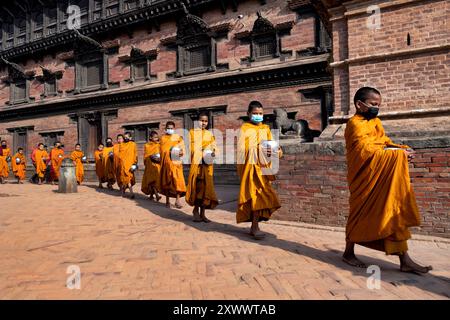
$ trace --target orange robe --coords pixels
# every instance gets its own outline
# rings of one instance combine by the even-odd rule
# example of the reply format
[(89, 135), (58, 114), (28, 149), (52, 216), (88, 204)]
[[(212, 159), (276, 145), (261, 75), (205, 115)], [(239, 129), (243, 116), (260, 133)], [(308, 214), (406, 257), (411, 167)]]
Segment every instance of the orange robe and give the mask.
[(105, 172), (104, 167), (103, 156), (104, 154), (102, 149), (102, 151), (96, 150), (94, 154), (95, 162), (96, 174), (100, 182), (105, 182)]
[(190, 206), (205, 206), (206, 209), (212, 209), (217, 206), (218, 202), (214, 187), (213, 174), (213, 164), (203, 164), (203, 150), (208, 149), (217, 152), (217, 147), (215, 142), (215, 138), (211, 132), (205, 129), (191, 129), (189, 133), (190, 137), (190, 145), (191, 163), (185, 200)]
[(37, 149), (35, 154), (35, 158), (36, 162), (35, 163), (36, 173), (40, 179), (43, 179), (47, 168), (47, 162), (49, 158), (47, 151), (43, 150)]
[[(273, 212), (281, 207), (278, 197), (270, 183), (276, 179), (271, 172), (271, 163), (261, 156), (259, 150), (259, 144), (264, 140), (272, 140), (272, 134), (269, 126), (264, 124), (256, 125), (247, 121), (241, 127), (238, 140), (237, 151), (237, 169), (240, 180), (240, 188), (236, 218), (237, 223), (244, 222), (252, 222), (252, 212), (259, 212), (259, 221), (265, 221), (269, 220)], [(278, 155), (281, 157), (281, 150)]]
[(180, 135), (176, 134), (169, 135), (165, 134), (160, 138), (161, 158), (161, 168), (160, 181), (161, 193), (170, 197), (176, 197), (177, 194), (184, 196), (186, 192), (186, 187), (183, 172), (183, 165), (181, 161), (172, 161), (170, 157), (170, 151), (172, 147), (177, 146), (185, 152), (185, 147), (183, 139)]
[(151, 141), (145, 144), (144, 149), (144, 159), (145, 169), (142, 180), (141, 189), (144, 194), (149, 195), (151, 191), (151, 187), (155, 187), (158, 192), (160, 189), (160, 173), (161, 167), (160, 163), (152, 161), (151, 156), (155, 154), (160, 153), (160, 144)]
[[(7, 160), (6, 160), (8, 156), (11, 156), (11, 152), (9, 148), (4, 148), (3, 150), (3, 154), (4, 155), (0, 156), (0, 176), (4, 178), (8, 178), (9, 173), (9, 169)], [(11, 160), (12, 162), (12, 159)]]
[[(20, 180), (24, 180), (26, 175), (26, 159), (24, 155), (19, 153), (16, 153), (12, 159), (11, 162), (12, 166), (12, 170), (16, 178), (18, 178)], [(20, 163), (18, 164), (16, 163), (16, 159), (18, 158), (20, 159)]]
[(103, 158), (104, 174), (105, 182), (109, 183), (110, 185), (114, 184), (116, 180), (115, 178), (114, 157), (110, 158), (110, 155), (109, 157), (110, 152), (114, 152), (114, 147), (104, 147), (103, 152)]
[(74, 162), (76, 167), (75, 170), (77, 182), (80, 184), (83, 182), (84, 178), (84, 167), (82, 162), (82, 158), (84, 155), (85, 154), (81, 151), (76, 151), (76, 150), (71, 153), (71, 158)]
[(51, 162), (50, 178), (52, 181), (60, 179), (59, 178), (59, 173), (63, 159), (64, 159), (64, 150), (56, 148), (53, 148), (50, 152), (50, 164)]
[(133, 186), (135, 183), (135, 174), (130, 171), (132, 165), (137, 164), (138, 160), (137, 146), (135, 142), (129, 141), (117, 145), (116, 152), (117, 161), (116, 162), (116, 166), (117, 172), (116, 177), (118, 186), (122, 187), (130, 185)]
[(348, 181), (350, 192), (350, 210), (346, 230), (346, 240), (371, 248), (386, 252), (386, 254), (403, 253), (408, 250), (406, 241), (411, 237), (408, 227), (420, 226), (420, 218), (416, 201), (410, 182), (407, 154), (404, 150), (384, 150), (385, 147), (390, 146), (405, 149), (409, 146), (395, 144), (386, 135), (383, 127), (379, 118), (367, 120), (361, 115), (357, 114), (349, 120), (345, 132), (348, 168)]

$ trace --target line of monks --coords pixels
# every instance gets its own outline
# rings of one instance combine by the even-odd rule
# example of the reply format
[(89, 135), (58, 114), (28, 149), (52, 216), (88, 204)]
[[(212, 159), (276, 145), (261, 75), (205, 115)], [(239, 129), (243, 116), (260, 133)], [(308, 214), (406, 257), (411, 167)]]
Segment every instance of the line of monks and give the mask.
[[(400, 257), (400, 270), (406, 272), (425, 273), (431, 270), (432, 266), (422, 266), (413, 261), (408, 254), (407, 240), (411, 238), (409, 227), (420, 225), (420, 218), (416, 201), (410, 182), (408, 162), (415, 156), (410, 146), (394, 144), (386, 135), (380, 120), (377, 116), (381, 103), (381, 93), (374, 88), (364, 86), (355, 93), (354, 102), (357, 112), (348, 122), (345, 132), (348, 168), (348, 180), (350, 192), (350, 209), (346, 230), (346, 245), (343, 260), (354, 267), (367, 267), (355, 255), (353, 247), (357, 244)], [(188, 204), (194, 207), (193, 218), (196, 222), (210, 222), (205, 213), (205, 209), (214, 209), (218, 204), (213, 181), (213, 160), (218, 152), (214, 136), (207, 128), (208, 116), (201, 113), (197, 128), (190, 130), (190, 153), (191, 165), (186, 187), (181, 159), (185, 152), (185, 145), (182, 137), (174, 132), (175, 124), (167, 121), (164, 134), (160, 138), (157, 132), (151, 132), (149, 141), (145, 146), (144, 161), (145, 167), (141, 190), (153, 200), (159, 201), (162, 195), (166, 195), (166, 205), (170, 208), (170, 198), (175, 198), (175, 208), (181, 208), (180, 198), (184, 196)], [(236, 214), (236, 222), (251, 222), (250, 235), (256, 239), (263, 239), (264, 235), (259, 228), (259, 222), (269, 220), (272, 214), (281, 206), (272, 184), (275, 179), (272, 169), (273, 160), (282, 157), (282, 149), (273, 143), (270, 127), (263, 123), (263, 107), (258, 101), (252, 101), (248, 108), (249, 121), (241, 126), (237, 147), (237, 169), (240, 179), (240, 189)], [(111, 137), (107, 139), (106, 146), (100, 145), (95, 153), (96, 172), (99, 179), (99, 188), (106, 182), (109, 189), (117, 182), (123, 196), (128, 188), (132, 198), (138, 159), (136, 145), (131, 139), (131, 135), (127, 133), (117, 137), (117, 143), (113, 145)], [(57, 145), (48, 155), (41, 144), (32, 156), (40, 182), (43, 178), (46, 160), (51, 162), (50, 176), (56, 179), (63, 154)], [(20, 147), (12, 162), (14, 173), (19, 181), (24, 179), (25, 158)], [(83, 179), (83, 155), (78, 144), (71, 157), (76, 166), (77, 179), (80, 184)], [(3, 141), (0, 153), (0, 175), (4, 177), (7, 169), (6, 159), (11, 154)]]

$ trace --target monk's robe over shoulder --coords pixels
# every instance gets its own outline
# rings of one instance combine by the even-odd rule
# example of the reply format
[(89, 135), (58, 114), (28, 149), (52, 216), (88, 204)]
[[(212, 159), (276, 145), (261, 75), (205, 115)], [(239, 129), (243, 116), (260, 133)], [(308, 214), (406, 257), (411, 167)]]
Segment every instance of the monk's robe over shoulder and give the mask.
[(188, 204), (192, 206), (203, 206), (207, 209), (214, 209), (218, 204), (218, 202), (214, 187), (213, 174), (213, 163), (209, 164), (203, 163), (203, 151), (208, 149), (217, 153), (218, 151), (215, 140), (215, 138), (209, 130), (203, 129), (191, 129), (189, 133), (190, 141), (190, 156), (191, 162), (186, 195), (185, 199)]
[(155, 187), (157, 191), (160, 191), (160, 173), (161, 167), (160, 163), (154, 162), (151, 157), (151, 156), (156, 154), (160, 154), (160, 144), (152, 141), (146, 143), (144, 147), (144, 159), (145, 169), (142, 180), (141, 189), (142, 192), (148, 196), (151, 192), (151, 188)]
[(185, 147), (183, 138), (177, 134), (173, 134), (171, 135), (163, 135), (160, 140), (161, 156), (161, 166), (160, 183), (161, 193), (170, 197), (176, 197), (177, 194), (184, 196), (186, 192), (186, 187), (183, 172), (183, 166), (181, 161), (172, 161), (170, 157), (171, 148), (176, 146), (180, 148), (185, 155)]
[(9, 172), (9, 168), (7, 160), (8, 157), (11, 157), (11, 152), (9, 148), (3, 148), (3, 152), (1, 156), (0, 157), (0, 176), (4, 178), (8, 178)]
[(388, 254), (403, 253), (407, 251), (406, 240), (411, 237), (408, 227), (419, 226), (420, 218), (414, 193), (411, 187), (407, 155), (404, 150), (385, 150), (385, 147), (395, 147), (405, 149), (409, 146), (394, 144), (386, 135), (383, 127), (379, 118), (367, 120), (361, 115), (357, 114), (349, 120), (345, 132), (348, 168), (348, 181), (350, 192), (350, 210), (346, 230), (347, 240), (356, 243), (375, 249), (384, 251)]
[(105, 182), (105, 173), (103, 161), (103, 154), (104, 156), (103, 150), (101, 151), (97, 150), (94, 152), (95, 164), (96, 174), (98, 178), (102, 183)]
[[(12, 166), (12, 170), (16, 178), (21, 179), (19, 180), (24, 180), (26, 175), (26, 159), (24, 155), (19, 153), (16, 153), (12, 159), (11, 162)], [(20, 159), (20, 163), (17, 163), (16, 160), (18, 158)]]
[[(270, 182), (275, 180), (274, 174), (270, 174), (271, 165), (265, 158), (261, 157), (259, 150), (260, 143), (264, 140), (272, 140), (272, 134), (269, 126), (264, 124), (258, 125), (248, 122), (242, 125), (239, 133), (237, 149), (237, 169), (240, 180), (240, 188), (236, 218), (237, 223), (244, 222), (252, 222), (252, 212), (256, 212), (260, 214), (259, 221), (265, 221), (269, 220), (273, 212), (281, 207), (278, 197)], [(280, 151), (279, 156), (282, 156)]]
[(35, 161), (36, 173), (40, 179), (44, 178), (45, 172), (47, 168), (47, 161), (49, 158), (47, 151), (37, 149), (35, 153)]
[(116, 177), (119, 187), (131, 185), (132, 187), (135, 183), (135, 174), (132, 172), (130, 170), (133, 164), (138, 164), (138, 159), (137, 146), (135, 142), (131, 141), (127, 142), (124, 142), (118, 145), (116, 152), (118, 158), (117, 167), (117, 175)]
[[(103, 157), (104, 175), (105, 181), (110, 184), (114, 184), (116, 180), (115, 177), (114, 157), (114, 147), (104, 147), (103, 152)], [(113, 153), (112, 157), (111, 158), (110, 154)]]
[(71, 158), (74, 162), (76, 167), (75, 169), (77, 181), (80, 185), (83, 182), (84, 178), (84, 167), (82, 161), (84, 154), (82, 151), (76, 151), (76, 150), (72, 152), (71, 157)]
[(64, 152), (62, 149), (54, 148), (50, 151), (50, 177), (52, 181), (54, 180), (58, 180), (59, 178), (59, 173), (64, 157)]

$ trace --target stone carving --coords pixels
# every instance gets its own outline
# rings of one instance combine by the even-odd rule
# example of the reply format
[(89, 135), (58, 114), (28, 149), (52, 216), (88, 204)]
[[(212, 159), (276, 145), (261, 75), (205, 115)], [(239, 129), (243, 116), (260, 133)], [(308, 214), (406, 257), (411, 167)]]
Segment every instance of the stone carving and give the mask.
[(289, 119), (286, 110), (282, 108), (275, 108), (274, 111), (275, 118), (274, 123), (274, 129), (280, 129), (280, 136), (289, 136), (289, 135), (301, 138), (301, 142), (312, 142), (314, 138), (320, 135), (319, 131), (310, 129), (307, 121), (302, 119), (299, 120)]

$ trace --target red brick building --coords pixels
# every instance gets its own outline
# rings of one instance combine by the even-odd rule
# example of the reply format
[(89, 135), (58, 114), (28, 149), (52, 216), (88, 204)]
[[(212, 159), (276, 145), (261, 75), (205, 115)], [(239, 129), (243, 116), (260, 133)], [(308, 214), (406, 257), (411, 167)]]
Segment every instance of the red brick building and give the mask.
[[(239, 128), (250, 100), (259, 100), (266, 108), (268, 123), (272, 120), (272, 109), (279, 107), (287, 109), (290, 117), (307, 120), (311, 129), (323, 132), (313, 143), (285, 142), (286, 157), (282, 161), (277, 186), (283, 205), (276, 218), (333, 225), (344, 225), (348, 209), (348, 195), (343, 135), (346, 120), (354, 113), (352, 98), (355, 91), (362, 85), (373, 85), (382, 91), (384, 100), (381, 116), (389, 135), (416, 148), (418, 156), (411, 167), (413, 183), (424, 220), (420, 232), (450, 236), (450, 174), (449, 170), (450, 138), (450, 58), (450, 2), (443, 0), (346, 1), (268, 0), (192, 0), (183, 2), (172, 0), (39, 0), (27, 0), (2, 5), (0, 12), (1, 34), (0, 137), (5, 138), (12, 147), (25, 146), (29, 154), (35, 144), (43, 140), (49, 145), (57, 139), (62, 140), (68, 152), (78, 140), (90, 157), (98, 142), (127, 130), (133, 131), (135, 139), (142, 148), (150, 129), (162, 130), (166, 120), (175, 120), (178, 127), (190, 128), (199, 111), (208, 111), (214, 129)], [(219, 183), (236, 183), (234, 166), (224, 165), (216, 168)], [(68, 29), (75, 8), (68, 5), (78, 5), (80, 20), (79, 33)]]

